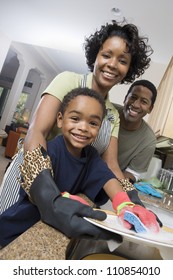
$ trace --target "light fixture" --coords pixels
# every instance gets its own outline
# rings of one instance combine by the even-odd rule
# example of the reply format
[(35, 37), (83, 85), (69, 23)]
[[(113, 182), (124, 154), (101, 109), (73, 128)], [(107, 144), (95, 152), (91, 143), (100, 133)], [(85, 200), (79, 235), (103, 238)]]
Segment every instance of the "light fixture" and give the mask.
[(111, 13), (112, 12), (114, 16), (118, 17), (122, 15), (122, 13), (120, 9), (119, 8), (115, 8), (115, 7), (111, 9)]

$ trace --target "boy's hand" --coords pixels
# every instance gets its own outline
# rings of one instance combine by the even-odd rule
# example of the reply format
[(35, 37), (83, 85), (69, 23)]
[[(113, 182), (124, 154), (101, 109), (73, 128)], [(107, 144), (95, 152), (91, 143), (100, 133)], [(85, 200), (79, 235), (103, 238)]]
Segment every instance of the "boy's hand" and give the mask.
[(130, 229), (132, 228), (132, 224), (124, 220), (124, 215), (126, 210), (127, 211), (131, 212), (137, 216), (145, 226), (147, 228), (153, 232), (157, 233), (158, 231), (159, 233), (159, 226), (156, 217), (152, 212), (145, 208), (139, 205), (134, 204), (129, 198), (126, 192), (118, 192), (113, 199), (112, 204), (112, 205), (114, 209), (126, 228)]
[(89, 206), (88, 202), (82, 198), (76, 195), (71, 195), (71, 194), (67, 192), (63, 192), (62, 194), (61, 192), (62, 197), (70, 198), (71, 199), (76, 200), (84, 204)]

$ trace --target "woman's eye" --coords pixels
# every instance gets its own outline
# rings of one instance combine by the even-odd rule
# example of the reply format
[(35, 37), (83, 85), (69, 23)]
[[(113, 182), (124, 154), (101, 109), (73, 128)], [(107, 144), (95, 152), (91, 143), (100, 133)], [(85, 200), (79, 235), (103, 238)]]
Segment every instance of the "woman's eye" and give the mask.
[(105, 53), (104, 53), (101, 55), (105, 58), (110, 58), (110, 55)]
[(120, 59), (120, 63), (124, 65), (127, 65), (127, 61), (123, 59)]

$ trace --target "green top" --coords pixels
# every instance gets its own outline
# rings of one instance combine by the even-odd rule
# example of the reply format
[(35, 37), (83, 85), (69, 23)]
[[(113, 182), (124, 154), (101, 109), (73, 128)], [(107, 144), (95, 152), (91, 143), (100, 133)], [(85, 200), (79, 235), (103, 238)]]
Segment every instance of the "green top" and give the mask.
[[(118, 161), (121, 169), (124, 170), (127, 168), (129, 168), (137, 172), (141, 173), (146, 172), (150, 163), (151, 159), (153, 156), (155, 151), (156, 143), (156, 137), (153, 131), (149, 125), (143, 120), (141, 125), (140, 128), (134, 131), (130, 131), (125, 129), (120, 126), (118, 141)], [(121, 105), (115, 104), (114, 105), (119, 112), (120, 115), (121, 113), (123, 108)]]

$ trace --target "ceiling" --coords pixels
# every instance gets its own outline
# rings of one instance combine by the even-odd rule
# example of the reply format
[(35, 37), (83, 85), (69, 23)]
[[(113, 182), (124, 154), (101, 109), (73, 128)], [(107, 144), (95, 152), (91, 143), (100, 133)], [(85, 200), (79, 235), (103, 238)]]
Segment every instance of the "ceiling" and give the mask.
[[(51, 64), (58, 71), (68, 70), (80, 72), (85, 72), (87, 69), (85, 62), (83, 47), (84, 38), (92, 33), (103, 24), (109, 22), (113, 19), (120, 20), (125, 17), (127, 21), (138, 26), (140, 34), (149, 37), (149, 43), (155, 51), (152, 57), (152, 61), (164, 64), (168, 64), (173, 54), (173, 37), (172, 33), (173, 21), (173, 1), (171, 0), (119, 0), (61, 0), (32, 0), (28, 1), (18, 0), (1, 1), (0, 12), (1, 10), (0, 23), (0, 29), (7, 37), (14, 41), (33, 45), (33, 49), (40, 54), (40, 59), (44, 59)], [(116, 16), (111, 12), (112, 8), (119, 8), (122, 12), (120, 16)]]

